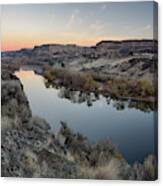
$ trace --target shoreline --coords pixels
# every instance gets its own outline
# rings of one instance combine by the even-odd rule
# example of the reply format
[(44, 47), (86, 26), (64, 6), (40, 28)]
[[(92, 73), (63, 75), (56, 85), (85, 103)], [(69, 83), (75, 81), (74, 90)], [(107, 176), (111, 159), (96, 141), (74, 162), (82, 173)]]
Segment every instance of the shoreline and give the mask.
[[(66, 69), (62, 68), (56, 68), (58, 69), (52, 68), (48, 68), (48, 70), (43, 70), (45, 71), (41, 74), (47, 81), (47, 82), (53, 85), (60, 86), (64, 86), (71, 89), (75, 91), (82, 91), (88, 93), (88, 94), (92, 92), (96, 95), (97, 94), (101, 94), (105, 97), (109, 97), (114, 98), (125, 100), (142, 101), (156, 104), (157, 102), (156, 98), (152, 95), (147, 97), (147, 98), (141, 96), (139, 97), (127, 95), (118, 95), (120, 90), (113, 90), (115, 89), (123, 83), (126, 87), (125, 89), (121, 90), (121, 92), (126, 91), (127, 91), (128, 87), (126, 86), (131, 86), (131, 84), (142, 83), (148, 83), (148, 81), (141, 79), (143, 80), (132, 80), (128, 81), (128, 79), (122, 78), (124, 79), (109, 78), (109, 76), (108, 75), (108, 80), (106, 82), (102, 82), (98, 81), (93, 77), (97, 75), (87, 72), (72, 72)], [(73, 83), (73, 79), (78, 78), (78, 82), (79, 81), (84, 81), (79, 79), (78, 76), (89, 78), (88, 83), (87, 88), (82, 83), (79, 87), (75, 84), (76, 82)], [(150, 90), (153, 86), (149, 84), (149, 88)], [(142, 85), (135, 85), (136, 86), (144, 86)], [(66, 80), (62, 76), (65, 76)], [(71, 81), (71, 85), (69, 82), (67, 81)], [(61, 76), (59, 73), (63, 74)], [(68, 74), (67, 76), (64, 74)], [(134, 92), (135, 96), (136, 92)], [(132, 89), (134, 89), (134, 86), (133, 87)], [(114, 84), (112, 85), (109, 84)], [(151, 93), (154, 94), (156, 93)]]

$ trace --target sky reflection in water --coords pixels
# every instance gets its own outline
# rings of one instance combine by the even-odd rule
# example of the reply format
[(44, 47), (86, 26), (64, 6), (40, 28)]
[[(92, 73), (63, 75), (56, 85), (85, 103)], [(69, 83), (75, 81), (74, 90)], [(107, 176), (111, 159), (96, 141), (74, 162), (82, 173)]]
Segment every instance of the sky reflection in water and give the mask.
[(109, 105), (107, 103), (106, 98), (100, 96), (100, 99), (94, 102), (93, 101), (93, 106), (89, 107), (87, 106), (86, 102), (80, 103), (73, 103), (69, 100), (65, 98), (61, 98), (61, 91), (54, 88), (46, 88), (44, 80), (41, 76), (37, 75), (32, 71), (25, 71), (21, 70), (15, 74), (19, 77), (24, 87), (25, 92), (28, 98), (33, 115), (37, 115), (40, 116), (48, 121), (54, 130), (57, 130), (60, 126), (60, 120), (67, 122), (69, 127), (73, 129), (74, 131), (79, 132), (87, 137), (91, 142), (95, 142), (100, 139), (111, 138), (112, 140), (118, 147), (128, 161), (128, 162), (132, 163), (137, 160), (142, 161), (146, 155), (150, 153), (154, 153), (154, 112), (144, 112), (134, 108), (129, 108), (127, 107), (123, 110), (118, 110), (113, 106), (114, 102), (112, 99)]

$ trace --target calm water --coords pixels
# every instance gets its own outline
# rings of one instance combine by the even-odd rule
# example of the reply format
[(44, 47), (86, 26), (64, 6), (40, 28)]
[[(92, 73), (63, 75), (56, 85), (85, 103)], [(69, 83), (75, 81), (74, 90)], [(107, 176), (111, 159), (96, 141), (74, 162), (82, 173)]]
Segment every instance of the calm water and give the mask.
[(95, 142), (100, 139), (110, 138), (117, 146), (129, 163), (132, 163), (137, 160), (142, 161), (146, 155), (150, 153), (154, 153), (154, 112), (145, 112), (132, 108), (125, 107), (125, 110), (117, 110), (114, 105), (115, 105), (115, 101), (111, 100), (108, 105), (105, 97), (100, 96), (100, 99), (94, 102), (92, 106), (88, 107), (86, 102), (80, 103), (75, 103), (68, 99), (64, 98), (63, 93), (65, 91), (52, 88), (46, 88), (43, 77), (39, 75), (37, 75), (32, 71), (27, 71), (21, 70), (15, 73), (19, 77), (24, 87), (25, 92), (28, 98), (33, 115), (37, 115), (40, 116), (48, 121), (54, 130), (57, 130), (60, 126), (60, 120), (67, 122), (69, 127), (73, 129), (74, 131), (79, 132), (87, 137), (91, 142)]

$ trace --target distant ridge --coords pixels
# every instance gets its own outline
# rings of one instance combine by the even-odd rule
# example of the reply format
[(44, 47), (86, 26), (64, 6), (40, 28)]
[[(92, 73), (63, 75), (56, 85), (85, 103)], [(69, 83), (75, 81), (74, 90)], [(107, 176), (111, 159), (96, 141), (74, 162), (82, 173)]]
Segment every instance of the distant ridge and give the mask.
[(157, 44), (159, 42), (155, 39), (128, 39), (124, 40), (103, 40), (99, 42), (98, 42), (94, 45), (88, 46), (84, 46), (76, 44), (63, 44), (55, 43), (51, 43), (36, 45), (34, 47), (30, 48), (23, 48), (13, 51), (15, 50), (9, 51), (3, 51), (0, 53), (11, 52), (17, 52), (25, 50), (31, 50), (36, 49), (41, 47), (42, 48), (46, 48), (51, 46), (62, 47), (62, 46), (67, 47), (75, 47), (88, 48), (92, 48), (100, 46), (102, 44), (113, 44), (117, 45), (116, 44), (120, 45), (124, 43), (126, 44), (127, 43), (146, 43), (150, 44), (149, 43), (153, 44), (153, 43)]
[(113, 43), (117, 44), (128, 43), (135, 43), (148, 42), (148, 43), (151, 42), (159, 42), (155, 39), (128, 39), (126, 40), (103, 40), (97, 43), (96, 46), (97, 46), (103, 43)]

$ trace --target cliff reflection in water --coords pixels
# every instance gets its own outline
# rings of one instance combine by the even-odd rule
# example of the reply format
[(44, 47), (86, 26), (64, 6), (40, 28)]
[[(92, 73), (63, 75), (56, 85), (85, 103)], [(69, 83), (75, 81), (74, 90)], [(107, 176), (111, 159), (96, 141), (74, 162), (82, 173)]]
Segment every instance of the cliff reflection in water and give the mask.
[[(87, 105), (89, 107), (93, 106), (93, 103), (98, 100), (99, 100), (101, 95), (100, 94), (91, 92), (92, 93), (85, 93), (87, 92), (73, 90), (70, 88), (69, 88), (62, 86), (63, 87), (54, 84), (45, 80), (44, 82), (47, 89), (52, 87), (59, 90), (58, 97), (70, 100), (73, 103), (79, 103), (77, 104), (84, 103), (84, 101)], [(121, 99), (114, 98), (110, 96), (106, 96), (106, 101), (108, 105), (112, 102), (110, 101), (113, 100), (113, 107), (114, 107), (118, 110), (123, 110), (126, 108), (133, 108), (146, 112), (150, 112), (155, 110), (155, 105), (153, 102), (149, 102), (140, 100), (124, 99), (121, 98)]]

